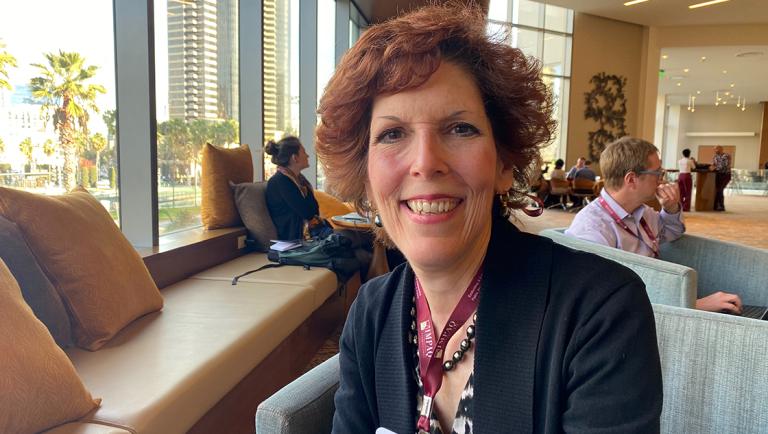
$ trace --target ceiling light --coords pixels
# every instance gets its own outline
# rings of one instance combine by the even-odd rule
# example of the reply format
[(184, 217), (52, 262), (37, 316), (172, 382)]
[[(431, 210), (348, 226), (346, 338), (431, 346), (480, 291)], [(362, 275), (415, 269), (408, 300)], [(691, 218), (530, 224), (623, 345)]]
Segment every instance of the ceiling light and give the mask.
[(624, 3), (624, 6), (630, 6), (635, 4), (642, 3), (647, 1), (649, 0), (633, 0)]
[(730, 85), (731, 88), (734, 88), (735, 86), (734, 82), (733, 84), (732, 82)]
[(700, 95), (701, 93), (700, 89), (699, 91), (698, 89), (696, 92), (697, 95)]
[(704, 2), (691, 5), (688, 5), (689, 9), (693, 9), (712, 5), (725, 2), (730, 0), (712, 0), (710, 1)]
[(724, 74), (727, 74), (727, 70), (722, 70), (723, 75)]
[(701, 56), (700, 61), (702, 61), (702, 62), (707, 60), (707, 57), (705, 56)]
[(664, 54), (663, 56), (662, 54), (662, 59), (668, 59), (668, 55)]
[(678, 87), (682, 85), (682, 83), (681, 82), (677, 82), (677, 84), (676, 84)]
[(688, 73), (690, 71), (689, 68), (685, 68), (684, 67), (683, 72)]
[(730, 92), (727, 91), (723, 93), (727, 96), (730, 95)]

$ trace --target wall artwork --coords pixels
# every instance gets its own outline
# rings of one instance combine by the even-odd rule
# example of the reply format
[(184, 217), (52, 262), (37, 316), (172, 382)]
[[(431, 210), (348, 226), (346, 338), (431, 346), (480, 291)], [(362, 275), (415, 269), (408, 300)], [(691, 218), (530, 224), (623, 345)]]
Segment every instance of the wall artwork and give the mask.
[(592, 119), (598, 123), (598, 130), (588, 132), (589, 156), (592, 161), (599, 162), (600, 156), (606, 145), (617, 139), (627, 135), (626, 126), (626, 99), (624, 91), (627, 81), (626, 77), (618, 75), (610, 75), (602, 72), (593, 76), (590, 80), (593, 89), (585, 94), (585, 119)]

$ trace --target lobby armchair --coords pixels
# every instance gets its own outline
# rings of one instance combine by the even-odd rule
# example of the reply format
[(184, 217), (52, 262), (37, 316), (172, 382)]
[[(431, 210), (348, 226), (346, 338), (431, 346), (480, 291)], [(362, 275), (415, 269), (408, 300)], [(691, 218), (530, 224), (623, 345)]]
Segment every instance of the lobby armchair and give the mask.
[(651, 302), (668, 305), (693, 308), (697, 299), (718, 291), (732, 292), (740, 295), (744, 304), (751, 305), (768, 305), (768, 250), (759, 249), (722, 241), (686, 234), (674, 242), (661, 244), (661, 259), (651, 258), (567, 236), (563, 233), (565, 228), (541, 230), (540, 235), (550, 238), (558, 243), (577, 250), (586, 251), (613, 260), (626, 266), (638, 274), (644, 282)]

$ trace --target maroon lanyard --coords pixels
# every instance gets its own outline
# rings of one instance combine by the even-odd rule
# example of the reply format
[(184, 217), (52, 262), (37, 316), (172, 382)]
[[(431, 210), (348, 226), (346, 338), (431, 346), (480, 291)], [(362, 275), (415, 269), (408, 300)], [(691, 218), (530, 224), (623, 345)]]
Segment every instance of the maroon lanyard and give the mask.
[(635, 232), (621, 219), (619, 217), (603, 197), (599, 197), (598, 201), (602, 207), (613, 219), (617, 224), (634, 237), (638, 239), (649, 248), (651, 249), (655, 258), (659, 258), (659, 253), (658, 242), (656, 237), (647, 223), (643, 216), (640, 220), (641, 226), (648, 236), (651, 241), (652, 245), (650, 245), (640, 236)]
[(434, 327), (429, 306), (418, 278), (415, 281), (415, 288), (417, 327), (417, 332), (419, 344), (419, 362), (420, 374), (424, 390), (424, 394), (417, 428), (429, 433), (429, 421), (432, 411), (434, 397), (442, 385), (443, 367), (443, 356), (446, 345), (451, 338), (468, 319), (478, 306), (480, 283), (482, 279), (482, 266), (476, 274), (452, 313), (438, 340), (436, 340)]

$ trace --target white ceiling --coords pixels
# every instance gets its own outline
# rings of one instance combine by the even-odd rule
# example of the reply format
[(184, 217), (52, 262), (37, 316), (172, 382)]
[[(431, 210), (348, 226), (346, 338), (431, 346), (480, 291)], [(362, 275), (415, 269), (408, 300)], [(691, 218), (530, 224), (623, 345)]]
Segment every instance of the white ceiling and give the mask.
[(702, 2), (705, 0), (653, 0), (629, 6), (624, 6), (625, 0), (547, 0), (546, 3), (565, 7), (581, 12), (627, 22), (650, 26), (670, 26), (693, 25), (754, 23), (768, 23), (768, 0), (734, 0), (695, 9), (688, 9), (689, 5)]
[[(697, 96), (696, 105), (714, 105), (715, 91), (728, 92), (735, 96), (728, 99), (735, 104), (739, 96), (746, 98), (748, 103), (755, 103), (768, 100), (768, 45), (761, 46), (736, 46), (669, 48), (663, 48), (659, 67), (664, 70), (664, 77), (659, 77), (659, 93), (668, 95), (668, 102), (675, 104), (687, 104), (689, 94)], [(742, 53), (763, 53), (759, 55), (736, 56)], [(702, 56), (706, 57), (706, 61), (701, 60)]]

